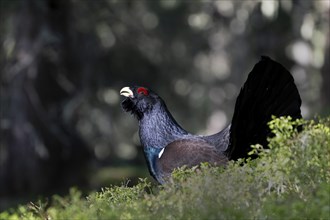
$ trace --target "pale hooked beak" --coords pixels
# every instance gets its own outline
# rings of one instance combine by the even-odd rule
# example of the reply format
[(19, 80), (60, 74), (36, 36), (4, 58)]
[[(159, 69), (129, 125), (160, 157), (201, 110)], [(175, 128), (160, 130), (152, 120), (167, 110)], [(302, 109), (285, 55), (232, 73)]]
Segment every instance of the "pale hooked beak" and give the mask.
[(133, 92), (129, 87), (125, 87), (120, 90), (120, 95), (127, 97), (128, 97), (134, 98)]

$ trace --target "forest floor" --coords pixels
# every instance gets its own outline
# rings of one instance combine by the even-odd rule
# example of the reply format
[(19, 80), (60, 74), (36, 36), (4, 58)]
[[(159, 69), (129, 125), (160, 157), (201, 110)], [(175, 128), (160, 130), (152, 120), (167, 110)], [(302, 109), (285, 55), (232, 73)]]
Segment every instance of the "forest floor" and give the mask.
[[(152, 183), (146, 179), (140, 179), (139, 183), (131, 187), (124, 183), (119, 186), (110, 186), (84, 196), (79, 190), (72, 188), (67, 196), (54, 195), (51, 200), (47, 201), (40, 200), (0, 213), (0, 220), (6, 219), (330, 219), (330, 117), (316, 121), (292, 121), (288, 118), (281, 118), (275, 119), (268, 124), (275, 136), (270, 139), (269, 148), (264, 148), (259, 145), (255, 145), (251, 153), (260, 155), (257, 159), (248, 160), (231, 161), (226, 168), (220, 167), (212, 167), (205, 163), (191, 169), (181, 168), (175, 171), (170, 182), (162, 186)], [(297, 125), (303, 125), (303, 131), (297, 132)]]

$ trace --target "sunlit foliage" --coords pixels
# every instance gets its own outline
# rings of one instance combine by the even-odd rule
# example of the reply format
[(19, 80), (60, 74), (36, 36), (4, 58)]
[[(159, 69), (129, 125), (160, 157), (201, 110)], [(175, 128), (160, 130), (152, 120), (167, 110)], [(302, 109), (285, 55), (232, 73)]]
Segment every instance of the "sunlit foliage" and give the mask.
[[(259, 159), (251, 160), (230, 162), (226, 168), (212, 167), (206, 164), (190, 169), (180, 168), (173, 173), (172, 181), (163, 186), (156, 186), (143, 179), (136, 185), (132, 187), (123, 186), (110, 186), (85, 197), (77, 190), (71, 189), (69, 195), (65, 197), (54, 196), (51, 201), (32, 203), (7, 212), (0, 213), (0, 219), (17, 219), (21, 218), (36, 219), (171, 219), (328, 219), (330, 209), (330, 159), (330, 118), (323, 119), (318, 122), (301, 120), (293, 121), (288, 118), (276, 118), (270, 124), (274, 137), (270, 139), (269, 149), (256, 145), (253, 152), (259, 155)], [(301, 125), (305, 128), (298, 134), (297, 130)]]

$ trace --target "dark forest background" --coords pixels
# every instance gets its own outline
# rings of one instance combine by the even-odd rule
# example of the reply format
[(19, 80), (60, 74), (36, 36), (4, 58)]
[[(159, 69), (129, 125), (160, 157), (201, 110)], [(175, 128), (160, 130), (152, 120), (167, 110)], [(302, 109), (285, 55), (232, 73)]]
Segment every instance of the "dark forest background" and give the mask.
[(236, 97), (249, 72), (262, 55), (267, 55), (280, 62), (290, 70), (294, 77), (303, 101), (302, 111), (305, 118), (310, 118), (316, 115), (329, 115), (330, 109), (329, 36), (329, 0), (300, 1), (296, 0), (235, 1), (163, 0), (155, 1), (145, 0), (0, 0), (0, 81), (1, 85), (0, 104), (0, 210), (33, 197), (55, 193), (65, 193), (70, 186), (77, 186), (87, 191), (129, 180), (128, 184), (134, 184), (137, 177), (149, 177), (139, 143), (136, 120), (121, 110), (119, 91), (122, 87), (134, 84), (150, 87), (161, 95), (179, 123), (190, 132), (210, 135), (230, 123)]

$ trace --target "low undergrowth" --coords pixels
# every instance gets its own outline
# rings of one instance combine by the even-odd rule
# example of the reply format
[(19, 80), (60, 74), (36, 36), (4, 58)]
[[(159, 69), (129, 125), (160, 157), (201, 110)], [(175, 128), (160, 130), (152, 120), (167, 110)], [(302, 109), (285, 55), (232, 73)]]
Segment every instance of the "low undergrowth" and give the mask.
[[(181, 168), (175, 171), (171, 182), (163, 186), (152, 184), (145, 179), (140, 179), (140, 183), (133, 187), (121, 186), (111, 186), (83, 197), (77, 189), (71, 189), (69, 195), (65, 197), (55, 196), (48, 202), (35, 202), (4, 212), (0, 213), (0, 219), (156, 219), (316, 219), (330, 219), (330, 118), (321, 120), (317, 123), (313, 121), (292, 121), (288, 118), (277, 118), (268, 123), (275, 136), (270, 139), (269, 148), (264, 148), (259, 145), (254, 145), (251, 154), (259, 154), (258, 159), (248, 160), (231, 161), (226, 168), (216, 167), (211, 167), (206, 164), (190, 169)], [(298, 133), (295, 128), (303, 125), (303, 131)]]

